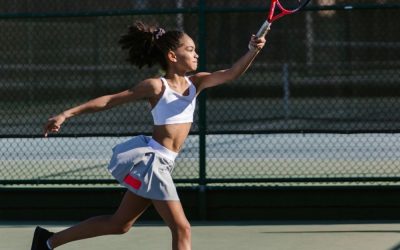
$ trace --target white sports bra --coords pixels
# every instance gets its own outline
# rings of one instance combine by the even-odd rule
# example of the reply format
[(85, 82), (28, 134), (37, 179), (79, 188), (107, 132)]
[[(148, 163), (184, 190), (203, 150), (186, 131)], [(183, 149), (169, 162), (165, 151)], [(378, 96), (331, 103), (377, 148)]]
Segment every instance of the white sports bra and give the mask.
[(193, 122), (193, 116), (196, 104), (196, 88), (189, 78), (185, 76), (185, 78), (189, 85), (189, 94), (185, 96), (177, 92), (170, 88), (165, 78), (161, 77), (160, 79), (165, 87), (164, 93), (154, 107), (151, 112), (154, 120), (154, 125), (177, 124), (182, 123), (189, 123)]

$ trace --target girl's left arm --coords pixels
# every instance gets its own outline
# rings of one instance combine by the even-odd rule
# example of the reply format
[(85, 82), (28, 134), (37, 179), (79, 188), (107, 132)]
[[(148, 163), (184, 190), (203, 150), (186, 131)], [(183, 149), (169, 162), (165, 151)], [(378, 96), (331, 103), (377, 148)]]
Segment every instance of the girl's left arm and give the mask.
[(216, 86), (236, 79), (246, 72), (249, 67), (259, 52), (265, 45), (265, 38), (258, 38), (253, 34), (250, 41), (249, 51), (237, 61), (233, 64), (231, 68), (223, 70), (216, 71), (211, 73), (205, 72), (200, 72), (190, 77), (196, 86), (198, 93), (207, 88)]

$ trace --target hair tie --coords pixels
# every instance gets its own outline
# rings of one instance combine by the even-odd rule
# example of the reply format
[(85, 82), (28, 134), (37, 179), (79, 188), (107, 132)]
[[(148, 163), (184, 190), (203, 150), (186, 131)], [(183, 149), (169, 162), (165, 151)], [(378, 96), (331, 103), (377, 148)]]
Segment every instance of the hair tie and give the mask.
[(154, 36), (157, 41), (161, 36), (165, 34), (165, 30), (162, 28), (157, 28), (153, 33)]

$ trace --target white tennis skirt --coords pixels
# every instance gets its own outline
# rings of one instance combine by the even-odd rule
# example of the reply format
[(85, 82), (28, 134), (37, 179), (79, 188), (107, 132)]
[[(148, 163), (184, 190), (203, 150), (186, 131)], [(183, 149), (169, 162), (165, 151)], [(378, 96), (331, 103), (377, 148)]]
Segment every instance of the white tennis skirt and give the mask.
[(139, 135), (129, 140), (119, 144), (114, 147), (112, 157), (108, 167), (109, 171), (116, 180), (130, 191), (142, 197), (154, 200), (179, 200), (175, 185), (171, 176), (174, 167), (174, 163), (177, 153), (169, 150), (151, 138), (143, 135)]

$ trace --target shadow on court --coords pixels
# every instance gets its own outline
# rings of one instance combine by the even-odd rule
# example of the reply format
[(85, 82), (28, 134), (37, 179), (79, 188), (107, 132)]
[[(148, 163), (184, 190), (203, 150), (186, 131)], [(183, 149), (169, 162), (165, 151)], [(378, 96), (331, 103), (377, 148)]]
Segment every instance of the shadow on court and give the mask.
[(390, 250), (400, 250), (400, 243), (395, 246), (389, 249)]
[[(221, 250), (305, 250), (400, 250), (400, 222), (306, 222), (302, 223), (296, 222), (262, 222), (225, 222), (221, 223), (209, 222), (192, 222), (193, 249)], [(61, 250), (108, 250), (137, 249), (148, 250), (171, 249), (171, 240), (169, 229), (161, 223), (155, 223), (141, 222), (130, 230), (127, 234), (106, 236), (74, 242), (59, 248)], [(15, 250), (30, 249), (32, 235), (36, 222), (16, 223), (0, 221), (0, 250)], [(58, 223), (38, 223), (54, 231), (59, 231), (75, 223), (70, 222)]]

